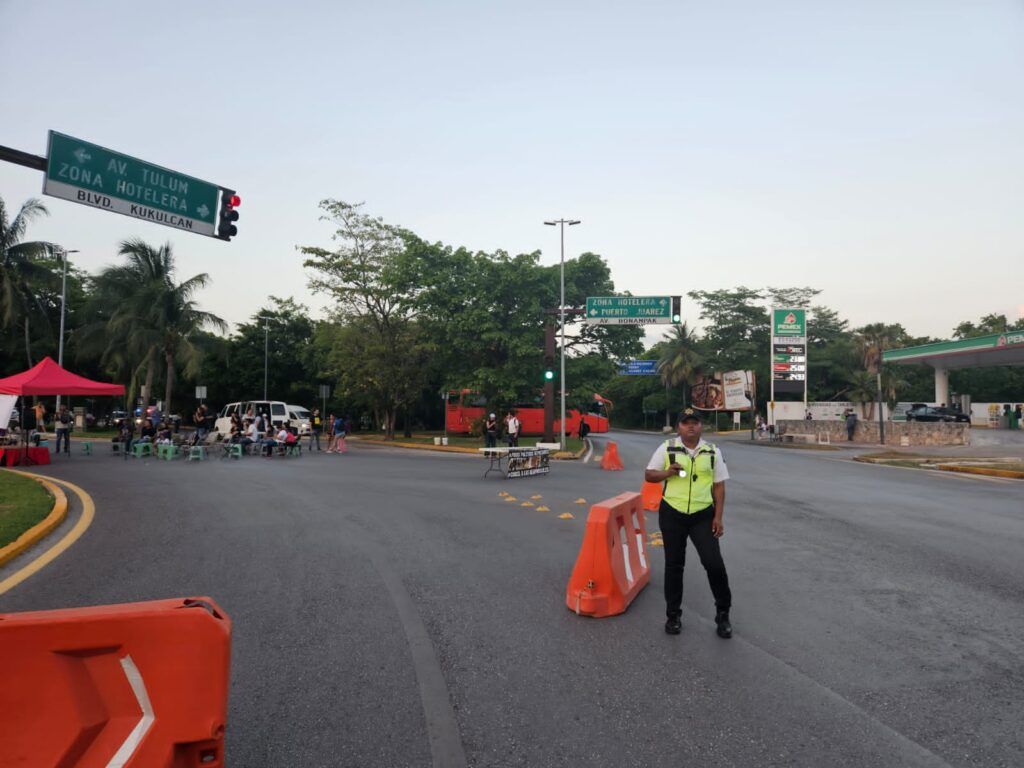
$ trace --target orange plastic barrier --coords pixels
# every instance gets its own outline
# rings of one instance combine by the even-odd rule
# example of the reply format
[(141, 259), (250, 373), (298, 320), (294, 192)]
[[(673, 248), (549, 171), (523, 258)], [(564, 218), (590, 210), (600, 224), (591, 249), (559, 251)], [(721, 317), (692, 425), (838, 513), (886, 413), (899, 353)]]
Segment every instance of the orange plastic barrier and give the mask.
[(663, 483), (652, 483), (644, 481), (642, 485), (641, 496), (642, 496), (643, 508), (647, 511), (658, 511), (663, 495)]
[(0, 761), (6, 766), (65, 766), (79, 768), (221, 768), (225, 765), (223, 743), (227, 717), (231, 622), (209, 597), (60, 610), (0, 614), (0, 655), (7, 669), (0, 690)]
[(601, 468), (604, 470), (623, 470), (624, 466), (618, 452), (616, 443), (609, 441), (607, 445), (601, 461)]
[(592, 506), (587, 521), (583, 543), (566, 590), (566, 606), (578, 614), (596, 617), (605, 617), (623, 613), (636, 596), (651, 580), (646, 548), (646, 531), (640, 493), (628, 492)]

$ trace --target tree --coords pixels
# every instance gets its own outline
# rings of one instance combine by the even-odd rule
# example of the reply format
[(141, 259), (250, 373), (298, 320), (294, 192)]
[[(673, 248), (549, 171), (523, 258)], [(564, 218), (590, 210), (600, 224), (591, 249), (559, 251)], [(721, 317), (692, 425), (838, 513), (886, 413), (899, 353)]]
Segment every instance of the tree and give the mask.
[[(193, 342), (205, 326), (226, 331), (226, 324), (217, 316), (199, 309), (194, 299), (196, 292), (208, 284), (209, 278), (206, 273), (198, 274), (179, 284), (174, 283), (174, 257), (170, 242), (156, 249), (135, 237), (120, 243), (119, 254), (126, 257), (126, 263), (104, 269), (96, 279), (96, 301), (112, 309), (100, 314), (105, 343), (103, 357), (106, 362), (122, 370), (127, 367), (133, 380), (145, 369), (145, 383), (142, 390), (143, 402), (148, 403), (151, 396), (158, 356), (162, 356), (165, 364), (165, 410), (170, 410), (176, 362), (183, 362), (189, 376), (199, 369), (199, 352)], [(99, 332), (95, 325), (86, 332), (86, 337), (95, 337)]]
[[(416, 387), (423, 384), (423, 359), (427, 352), (421, 330), (415, 326), (417, 286), (411, 279), (415, 273), (407, 265), (422, 243), (409, 232), (362, 213), (360, 205), (329, 199), (321, 202), (322, 218), (338, 226), (332, 238), (337, 245), (335, 251), (313, 246), (300, 246), (299, 250), (307, 257), (303, 265), (316, 273), (310, 282), (311, 289), (332, 295), (336, 302), (335, 317), (343, 327), (330, 346), (334, 373), (351, 388), (359, 391), (369, 400), (385, 427), (386, 439), (393, 439), (397, 412), (419, 396)], [(363, 378), (356, 383), (350, 374), (358, 370)], [(351, 357), (339, 359), (342, 352)]]
[(40, 281), (47, 273), (37, 262), (39, 258), (52, 254), (57, 245), (40, 241), (22, 242), (29, 223), (40, 216), (48, 215), (48, 211), (39, 200), (33, 198), (26, 201), (13, 220), (9, 220), (4, 202), (0, 197), (0, 320), (6, 329), (21, 324), (23, 332), (26, 358), (29, 368), (33, 365), (30, 328), (33, 312), (45, 318), (44, 308), (32, 287), (33, 281)]
[[(661, 380), (667, 390), (674, 388), (682, 388), (684, 408), (686, 401), (686, 389), (694, 383), (697, 374), (700, 373), (702, 360), (696, 351), (695, 335), (685, 322), (673, 327), (669, 333), (663, 334), (665, 344), (662, 350), (658, 365)], [(666, 406), (666, 427), (671, 427), (671, 416)]]
[(903, 345), (907, 336), (906, 332), (900, 324), (873, 323), (855, 330), (855, 339), (864, 369), (872, 374), (877, 374), (882, 360), (882, 355), (885, 350), (897, 348)]

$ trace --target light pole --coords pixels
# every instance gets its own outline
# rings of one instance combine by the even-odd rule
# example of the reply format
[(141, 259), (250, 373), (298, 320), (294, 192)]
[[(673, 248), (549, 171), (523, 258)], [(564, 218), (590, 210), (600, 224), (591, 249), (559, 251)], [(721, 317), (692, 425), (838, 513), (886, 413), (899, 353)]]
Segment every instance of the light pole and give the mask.
[(264, 379), (263, 398), (265, 402), (267, 400), (268, 382), (268, 361), (269, 339), (269, 322), (271, 318), (264, 316), (259, 316), (256, 318), (264, 321), (265, 338), (264, 373)]
[[(58, 357), (58, 365), (63, 366), (64, 333), (65, 325), (66, 284), (68, 253), (79, 253), (79, 250), (68, 250), (61, 247), (62, 257), (62, 282), (61, 305)], [(57, 394), (56, 406), (59, 411), (61, 403), (61, 396)]]
[(566, 399), (565, 376), (565, 292), (564, 269), (564, 230), (566, 225), (573, 226), (581, 223), (580, 220), (563, 219), (544, 221), (545, 225), (560, 227), (561, 241), (560, 274), (560, 390), (561, 399), (560, 412), (561, 417), (560, 428), (560, 450), (565, 450), (567, 445), (566, 440)]

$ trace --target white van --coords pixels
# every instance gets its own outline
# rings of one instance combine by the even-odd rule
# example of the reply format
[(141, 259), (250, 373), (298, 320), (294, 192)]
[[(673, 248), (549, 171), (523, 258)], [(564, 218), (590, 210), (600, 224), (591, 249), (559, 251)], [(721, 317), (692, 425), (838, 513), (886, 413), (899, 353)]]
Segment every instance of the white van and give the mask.
[(287, 404), (288, 417), (292, 426), (296, 427), (300, 436), (310, 434), (311, 428), (311, 412), (301, 405)]
[(267, 417), (274, 426), (279, 426), (290, 419), (289, 410), (294, 411), (296, 407), (288, 405), (281, 401), (241, 401), (228, 404), (223, 408), (215, 422), (214, 431), (223, 438), (230, 434), (231, 417), (236, 414), (243, 420), (250, 411), (254, 414), (262, 414)]

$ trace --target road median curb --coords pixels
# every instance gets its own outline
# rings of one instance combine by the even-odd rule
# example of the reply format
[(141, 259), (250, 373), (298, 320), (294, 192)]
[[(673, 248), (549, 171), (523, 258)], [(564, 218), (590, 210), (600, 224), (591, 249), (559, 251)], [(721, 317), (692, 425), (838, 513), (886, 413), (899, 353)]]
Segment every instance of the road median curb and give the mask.
[(50, 513), (41, 521), (21, 534), (18, 538), (0, 549), (0, 566), (4, 565), (34, 545), (58, 527), (66, 519), (68, 503), (64, 491), (52, 482), (37, 475), (25, 472), (15, 471), (16, 474), (32, 478), (41, 484), (51, 495), (54, 499), (54, 503)]
[[(422, 443), (415, 443), (400, 441), (389, 441), (371, 438), (350, 436), (350, 440), (366, 444), (409, 449), (440, 452), (457, 453), (468, 455), (480, 455), (479, 448), (485, 447), (473, 448), (450, 445), (446, 446)], [(552, 452), (550, 457), (558, 460), (575, 460), (580, 458), (586, 450), (586, 444), (578, 453), (566, 452)]]
[(1004, 478), (1017, 479), (1024, 479), (1024, 471), (1006, 470), (991, 468), (949, 464), (938, 464), (935, 469), (950, 472), (955, 472)]

